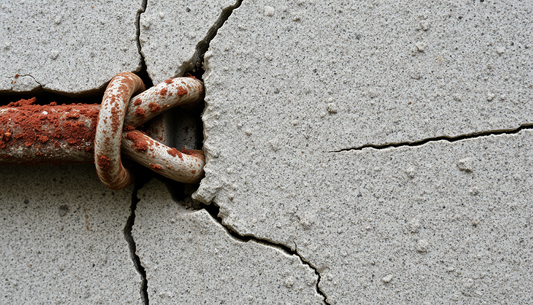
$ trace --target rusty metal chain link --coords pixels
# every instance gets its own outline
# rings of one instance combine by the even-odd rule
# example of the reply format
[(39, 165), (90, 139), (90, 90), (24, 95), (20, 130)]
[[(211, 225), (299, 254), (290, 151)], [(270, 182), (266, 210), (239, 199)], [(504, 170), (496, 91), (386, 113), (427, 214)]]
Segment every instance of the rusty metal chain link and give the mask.
[[(66, 163), (84, 163), (94, 161), (98, 176), (104, 185), (113, 189), (121, 189), (131, 184), (133, 180), (133, 174), (122, 165), (121, 152), (126, 157), (135, 161), (170, 179), (186, 183), (197, 183), (203, 176), (203, 167), (205, 163), (202, 151), (188, 150), (179, 151), (155, 140), (135, 128), (151, 119), (164, 111), (179, 105), (188, 104), (200, 101), (203, 93), (203, 83), (192, 77), (173, 78), (146, 90), (142, 80), (133, 73), (125, 72), (117, 75), (112, 79), (106, 89), (101, 105), (93, 104), (51, 105), (33, 105), (34, 100), (23, 100), (0, 107), (0, 164), (12, 164), (33, 165), (47, 163), (57, 164)], [(132, 98), (131, 95), (142, 92)]]

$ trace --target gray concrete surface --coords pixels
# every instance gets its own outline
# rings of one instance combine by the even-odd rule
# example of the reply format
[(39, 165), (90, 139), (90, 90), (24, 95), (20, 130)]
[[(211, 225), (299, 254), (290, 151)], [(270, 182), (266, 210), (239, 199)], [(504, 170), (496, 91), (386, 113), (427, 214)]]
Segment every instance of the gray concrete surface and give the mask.
[(141, 66), (141, 57), (138, 50), (136, 29), (137, 15), (142, 8), (142, 0), (114, 1), (62, 1), (32, 0), (30, 1), (1, 1), (0, 6), (0, 87), (0, 92), (26, 92), (42, 88), (51, 91), (72, 94), (96, 90), (102, 87), (117, 73), (125, 71), (139, 71)]
[[(92, 166), (0, 168), (0, 291), (1, 303), (142, 303), (142, 272), (137, 272), (130, 252), (134, 245), (148, 279), (146, 292), (152, 304), (216, 302), (254, 304), (317, 304), (532, 304), (533, 210), (532, 202), (533, 94), (532, 61), (533, 3), (526, 1), (347, 1), (243, 1), (219, 30), (205, 56), (206, 106), (203, 116), (207, 159), (206, 176), (194, 198), (220, 206), (221, 225), (205, 211), (182, 210), (160, 183), (153, 181), (141, 189), (131, 245), (122, 234), (130, 212), (132, 189), (112, 193), (100, 185)], [(118, 72), (138, 70), (142, 59), (136, 44), (138, 40), (154, 83), (190, 70), (213, 33), (238, 1), (178, 2), (149, 0), (136, 25), (143, 2), (73, 2), (27, 1), (0, 3), (0, 92), (30, 92), (41, 86), (50, 91), (73, 93), (96, 90)], [(459, 137), (450, 143), (441, 137)], [(229, 235), (222, 226), (237, 232)], [(386, 148), (391, 142), (401, 147)]]
[(93, 165), (80, 165), (82, 166), (0, 167), (0, 275), (0, 304), (142, 304), (140, 295), (141, 279), (134, 266), (130, 257), (129, 247), (124, 238), (123, 229), (130, 214), (131, 188), (118, 192), (108, 190), (98, 181)]
[[(500, 129), (514, 129), (533, 120), (533, 79), (532, 72), (533, 42), (530, 37), (533, 27), (529, 17), (533, 12), (533, 2), (511, 1), (502, 2), (450, 1), (436, 3), (424, 1), (366, 1), (360, 2), (338, 1), (303, 1), (244, 1), (220, 30), (212, 42), (208, 53), (206, 82), (208, 94), (206, 100), (210, 108), (205, 118), (207, 141), (217, 136), (218, 122), (233, 136), (244, 137), (243, 132), (249, 131), (257, 136), (268, 134), (274, 146), (289, 146), (299, 149), (331, 151), (371, 144), (398, 143), (442, 136), (453, 136)], [(424, 43), (423, 51), (417, 48), (417, 43)]]
[[(532, 303), (531, 252), (531, 162), (532, 134), (528, 129), (516, 134), (519, 126), (532, 123), (531, 33), (531, 4), (517, 1), (499, 2), (385, 2), (368, 1), (361, 3), (306, 1), (244, 1), (219, 31), (206, 55), (205, 149), (208, 157), (206, 176), (194, 198), (219, 205), (224, 224), (241, 234), (281, 243), (293, 249), (321, 273), (320, 286), (330, 304), (429, 304)], [(436, 137), (468, 135), (464, 141), (434, 141), (423, 145), (393, 149), (340, 150), (363, 146), (422, 141)], [(483, 137), (474, 134), (506, 129), (511, 134)]]
[(236, 1), (232, 0), (200, 1), (202, 0), (184, 1), (158, 0), (160, 1), (148, 1), (145, 13), (141, 14), (141, 30), (140, 34), (141, 50), (145, 58), (148, 73), (154, 82), (158, 83), (175, 76), (182, 76), (184, 72), (193, 70), (200, 67), (195, 67), (196, 62), (200, 63), (197, 50), (205, 48), (206, 38), (212, 35), (219, 18), (224, 11), (229, 11)]
[[(209, 163), (210, 175), (202, 182), (203, 192), (214, 186), (220, 187), (214, 200), (221, 208), (224, 223), (244, 235), (252, 235), (292, 247), (321, 274), (320, 286), (330, 304), (444, 304), (456, 302), (460, 304), (527, 304), (533, 301), (532, 286), (533, 232), (532, 177), (533, 163), (529, 152), (533, 147), (533, 133), (528, 130), (515, 135), (492, 136), (456, 142), (439, 141), (421, 146), (377, 150), (373, 149), (324, 154), (274, 153), (256, 148), (257, 154), (252, 157), (238, 149), (247, 145), (230, 143), (231, 153), (221, 149), (221, 157)], [(466, 158), (472, 164), (462, 170)], [(255, 138), (256, 143), (266, 140)], [(220, 180), (228, 184), (217, 185)]]
[(287, 254), (278, 249), (251, 241), (243, 242), (230, 237), (221, 225), (214, 220), (205, 210), (196, 211), (186, 210), (173, 200), (163, 184), (157, 181), (153, 181), (140, 190), (133, 235), (137, 245), (137, 253), (146, 271), (150, 304), (322, 304), (322, 298), (315, 290), (317, 277), (312, 269), (302, 263), (297, 256)]

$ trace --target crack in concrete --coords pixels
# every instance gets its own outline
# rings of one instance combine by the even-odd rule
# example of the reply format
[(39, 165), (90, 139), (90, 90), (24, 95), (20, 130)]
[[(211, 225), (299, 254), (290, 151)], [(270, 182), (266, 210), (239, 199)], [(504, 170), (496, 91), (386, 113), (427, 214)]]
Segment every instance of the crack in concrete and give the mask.
[[(181, 65), (181, 70), (182, 74), (190, 73), (196, 76), (196, 71), (201, 70), (201, 74), (203, 75), (204, 71), (202, 64), (204, 56), (208, 49), (211, 42), (214, 38), (219, 30), (228, 19), (231, 15), (235, 9), (241, 6), (243, 0), (237, 0), (234, 4), (223, 9), (219, 16), (217, 20), (211, 27), (208, 31), (204, 38), (197, 43), (195, 52), (192, 58)], [(175, 74), (179, 76), (180, 72), (178, 69)]]
[(127, 220), (126, 224), (123, 231), (124, 233), (124, 237), (128, 245), (130, 253), (130, 257), (138, 274), (140, 275), (142, 282), (140, 291), (141, 299), (145, 305), (149, 305), (148, 290), (148, 283), (147, 279), (146, 272), (140, 261), (139, 257), (136, 253), (136, 244), (133, 237), (132, 233), (132, 229), (135, 221), (135, 213), (137, 205), (140, 200), (137, 195), (139, 190), (141, 189), (144, 184), (136, 182), (132, 194), (132, 202), (130, 208), (130, 215)]
[(148, 0), (143, 0), (141, 10), (140, 8), (137, 12), (135, 25), (136, 27), (136, 43), (138, 52), (141, 58), (141, 62), (140, 63), (141, 67), (137, 74), (143, 81), (147, 89), (153, 86), (153, 82), (149, 75), (147, 71), (147, 67), (144, 54), (143, 55), (140, 39), (140, 30), (141, 32), (140, 21), (141, 15), (146, 11)]
[(307, 261), (298, 253), (296, 245), (295, 246), (295, 250), (293, 250), (289, 247), (283, 244), (277, 243), (273, 241), (256, 237), (252, 235), (242, 235), (235, 231), (230, 227), (224, 224), (223, 223), (222, 218), (218, 216), (220, 208), (213, 203), (209, 204), (211, 205), (202, 204), (202, 208), (208, 212), (214, 220), (222, 226), (228, 235), (242, 242), (254, 241), (259, 244), (275, 248), (289, 255), (293, 255), (298, 257), (301, 263), (312, 269), (317, 276), (317, 282), (315, 288), (317, 293), (322, 296), (324, 304), (329, 305), (326, 294), (322, 291), (320, 287), (320, 283), (322, 278), (317, 268)]
[(408, 142), (391, 143), (381, 144), (366, 144), (361, 146), (349, 148), (345, 148), (338, 150), (328, 152), (332, 153), (336, 153), (346, 151), (360, 151), (366, 148), (372, 148), (378, 150), (386, 149), (390, 148), (409, 147), (414, 147), (421, 146), (427, 143), (435, 142), (440, 141), (455, 142), (464, 140), (480, 138), (487, 137), (493, 135), (508, 135), (517, 134), (523, 130), (533, 129), (533, 123), (525, 123), (514, 129), (503, 129), (486, 131), (476, 132), (473, 133), (455, 136), (441, 136), (423, 139), (423, 140)]

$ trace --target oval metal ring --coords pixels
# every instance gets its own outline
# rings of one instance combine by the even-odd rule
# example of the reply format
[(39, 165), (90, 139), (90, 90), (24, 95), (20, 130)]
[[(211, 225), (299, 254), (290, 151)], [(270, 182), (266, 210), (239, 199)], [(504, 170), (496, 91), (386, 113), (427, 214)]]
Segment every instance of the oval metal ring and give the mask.
[(145, 86), (141, 79), (135, 74), (128, 72), (124, 72), (116, 75), (110, 82), (105, 91), (98, 117), (94, 148), (95, 164), (98, 176), (103, 184), (112, 189), (118, 190), (126, 187), (133, 182), (133, 178), (131, 174), (122, 164), (120, 152), (124, 119), (131, 96), (135, 93), (145, 90)]

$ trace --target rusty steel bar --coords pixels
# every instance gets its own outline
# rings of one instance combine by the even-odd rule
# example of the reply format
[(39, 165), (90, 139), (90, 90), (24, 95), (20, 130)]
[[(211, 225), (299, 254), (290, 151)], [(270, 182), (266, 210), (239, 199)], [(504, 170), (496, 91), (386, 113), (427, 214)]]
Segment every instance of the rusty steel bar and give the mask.
[(34, 165), (48, 163), (52, 164), (73, 163), (87, 163), (93, 161), (93, 144), (95, 137), (96, 126), (100, 105), (96, 104), (85, 104), (57, 105), (53, 103), (49, 105), (34, 105), (35, 98), (25, 100), (21, 100), (0, 108), (0, 164)]
[(128, 110), (124, 122), (125, 126), (130, 125), (135, 127), (144, 123), (163, 112), (176, 106), (183, 105), (200, 100), (203, 94), (203, 87), (202, 82), (192, 77), (179, 78), (169, 79), (157, 85), (152, 87), (136, 96), (132, 98), (128, 106)]
[(151, 169), (160, 174), (173, 180), (188, 183), (196, 183), (200, 181), (203, 176), (203, 167), (205, 164), (203, 151), (199, 150), (187, 150), (183, 149), (181, 153), (177, 148), (172, 148), (152, 139), (151, 137), (137, 130), (133, 130), (127, 132), (123, 140), (123, 144), (122, 148), (125, 154), (131, 157), (137, 162)]
[(103, 184), (112, 189), (121, 189), (126, 187), (133, 182), (133, 177), (129, 170), (123, 166), (121, 158), (121, 143), (124, 120), (130, 99), (134, 93), (145, 90), (144, 84), (138, 76), (129, 72), (124, 72), (116, 75), (109, 83), (105, 91), (98, 117), (98, 122), (96, 132), (94, 150), (95, 165), (98, 176)]
[[(141, 132), (133, 129), (163, 111), (178, 105), (186, 105), (200, 100), (203, 90), (202, 83), (194, 78), (177, 78), (168, 80), (136, 96), (132, 101), (140, 98), (139, 102), (126, 109), (119, 109), (129, 102), (129, 95), (144, 88), (138, 77), (130, 73), (121, 73), (111, 81), (105, 94), (102, 106), (97, 104), (47, 105), (34, 105), (35, 99), (23, 100), (0, 107), (0, 164), (36, 165), (50, 163), (54, 164), (95, 162), (99, 175), (106, 186), (116, 189), (126, 187), (132, 178), (121, 164), (120, 147), (126, 156), (169, 178), (186, 183), (198, 182), (203, 176), (204, 157), (202, 151), (185, 150), (181, 152), (156, 141)], [(127, 125), (120, 118), (125, 113)], [(100, 142), (100, 149), (93, 149)]]

